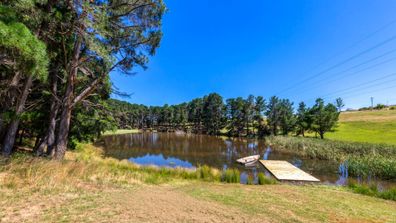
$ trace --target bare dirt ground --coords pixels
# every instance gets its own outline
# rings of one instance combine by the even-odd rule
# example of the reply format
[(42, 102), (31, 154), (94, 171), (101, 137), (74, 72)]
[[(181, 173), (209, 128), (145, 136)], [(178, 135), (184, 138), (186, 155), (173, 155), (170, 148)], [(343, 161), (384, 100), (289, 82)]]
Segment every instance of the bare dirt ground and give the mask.
[(396, 202), (383, 200), (334, 189), (289, 186), (285, 185), (261, 186), (231, 185), (189, 182), (184, 184), (160, 185), (134, 185), (127, 188), (102, 186), (86, 184), (73, 188), (57, 190), (52, 188), (49, 192), (44, 191), (18, 190), (0, 188), (0, 222), (126, 222), (396, 222), (396, 214), (391, 210), (396, 210)]
[(84, 192), (77, 192), (61, 193), (57, 195), (53, 195), (35, 194), (28, 197), (28, 199), (8, 198), (13, 204), (11, 205), (5, 200), (0, 201), (0, 222), (113, 222), (268, 222), (266, 220), (251, 216), (236, 208), (231, 207), (211, 201), (207, 201), (194, 198), (169, 186), (146, 186), (127, 190), (127, 194), (125, 189), (99, 190), (95, 190), (90, 193)]

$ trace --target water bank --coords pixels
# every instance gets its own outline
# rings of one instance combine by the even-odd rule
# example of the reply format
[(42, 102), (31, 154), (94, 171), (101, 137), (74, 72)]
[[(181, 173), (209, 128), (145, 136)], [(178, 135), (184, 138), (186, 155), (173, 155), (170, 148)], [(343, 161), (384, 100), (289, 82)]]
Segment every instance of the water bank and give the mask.
[(283, 222), (287, 221), (310, 222), (379, 222), (393, 222), (395, 218), (396, 202), (352, 193), (349, 189), (342, 187), (317, 186), (309, 185), (301, 186), (280, 184), (276, 185), (244, 185), (213, 182), (209, 179), (190, 179), (181, 177), (186, 170), (172, 169), (147, 168), (143, 168), (126, 161), (103, 157), (101, 150), (90, 145), (79, 145), (76, 151), (68, 152), (64, 161), (60, 162), (18, 154), (0, 168), (0, 221), (9, 222), (53, 222), (61, 220), (65, 222), (86, 221), (103, 222), (126, 222), (135, 220), (150, 222), (187, 222), (191, 221), (230, 222), (240, 221), (259, 222)]
[[(386, 188), (396, 186), (392, 181), (383, 181), (377, 177), (372, 177), (369, 179), (365, 179), (348, 174), (348, 169), (343, 159), (333, 158), (339, 155), (340, 151), (334, 151), (326, 155), (322, 155), (329, 151), (325, 147), (315, 152), (310, 151), (311, 149), (301, 149), (306, 145), (292, 138), (289, 141), (301, 143), (297, 145), (288, 143), (281, 147), (279, 146), (268, 147), (269, 140), (265, 141), (264, 140), (241, 138), (230, 138), (190, 134), (158, 133), (141, 133), (139, 134), (133, 134), (106, 136), (96, 143), (103, 147), (105, 156), (112, 157), (122, 160), (127, 160), (145, 166), (155, 165), (162, 167), (170, 167), (175, 168), (179, 167), (195, 169), (199, 166), (206, 165), (221, 170), (229, 168), (237, 168), (241, 174), (240, 179), (243, 184), (247, 183), (249, 178), (254, 178), (254, 183), (258, 183), (258, 174), (263, 173), (270, 177), (272, 176), (259, 164), (246, 168), (236, 163), (235, 160), (241, 157), (256, 154), (260, 154), (262, 159), (285, 160), (318, 178), (325, 184), (342, 185), (347, 185), (348, 179), (360, 180), (361, 182), (374, 183)], [(290, 138), (285, 138), (282, 142), (287, 142)], [(310, 156), (306, 154), (317, 154), (317, 156)], [(282, 139), (281, 136), (275, 139)], [(313, 145), (308, 148), (314, 148)]]

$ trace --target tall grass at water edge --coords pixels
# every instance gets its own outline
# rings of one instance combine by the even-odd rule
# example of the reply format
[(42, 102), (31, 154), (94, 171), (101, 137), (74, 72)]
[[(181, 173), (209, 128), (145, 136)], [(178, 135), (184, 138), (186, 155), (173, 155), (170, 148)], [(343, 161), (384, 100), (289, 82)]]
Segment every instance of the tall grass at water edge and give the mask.
[(205, 165), (201, 166), (194, 170), (181, 168), (160, 168), (152, 166), (140, 166), (132, 163), (126, 160), (121, 161), (113, 158), (104, 157), (101, 149), (89, 144), (78, 144), (76, 150), (67, 152), (65, 160), (61, 161), (55, 161), (44, 158), (39, 158), (26, 154), (16, 153), (10, 159), (4, 160), (0, 160), (0, 187), (14, 188), (47, 189), (65, 187), (70, 189), (74, 189), (86, 183), (93, 183), (97, 185), (104, 185), (109, 184), (128, 187), (130, 185), (143, 183), (154, 184), (166, 183), (177, 179), (196, 180), (214, 182), (239, 183), (239, 171), (235, 169), (219, 170)]
[(383, 199), (392, 200), (396, 201), (396, 188), (391, 188), (386, 190), (382, 190), (378, 189), (377, 185), (373, 184), (371, 185), (363, 184), (359, 184), (355, 182), (351, 181), (349, 181), (348, 186), (348, 188), (352, 190), (353, 192), (365, 195), (371, 196), (378, 197)]
[(298, 137), (280, 136), (271, 136), (265, 139), (270, 144), (273, 149), (288, 153), (296, 154), (305, 157), (315, 159), (332, 160), (346, 163), (348, 169), (348, 173), (353, 176), (360, 176), (364, 177), (371, 176), (375, 176), (383, 179), (392, 180), (396, 180), (396, 146), (381, 144), (360, 143), (354, 142), (347, 142), (322, 139)]

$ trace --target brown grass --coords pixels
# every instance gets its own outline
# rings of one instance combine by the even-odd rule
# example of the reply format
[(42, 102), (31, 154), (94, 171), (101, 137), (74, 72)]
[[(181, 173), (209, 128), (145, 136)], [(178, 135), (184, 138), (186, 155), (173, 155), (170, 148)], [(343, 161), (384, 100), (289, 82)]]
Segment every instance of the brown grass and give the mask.
[(356, 122), (360, 121), (367, 122), (381, 122), (396, 121), (396, 110), (375, 110), (371, 111), (369, 110), (367, 111), (359, 111), (343, 112), (340, 114), (340, 118), (339, 121), (342, 122)]

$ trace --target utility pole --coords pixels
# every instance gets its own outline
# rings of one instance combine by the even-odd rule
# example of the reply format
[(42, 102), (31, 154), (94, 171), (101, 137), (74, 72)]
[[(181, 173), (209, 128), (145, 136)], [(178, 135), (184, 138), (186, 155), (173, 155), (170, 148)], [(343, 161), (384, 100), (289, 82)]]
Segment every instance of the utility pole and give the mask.
[(371, 110), (373, 110), (373, 107), (374, 97), (371, 97)]

